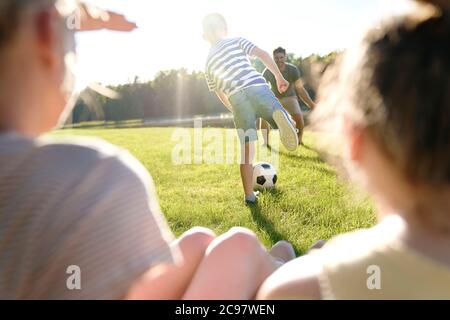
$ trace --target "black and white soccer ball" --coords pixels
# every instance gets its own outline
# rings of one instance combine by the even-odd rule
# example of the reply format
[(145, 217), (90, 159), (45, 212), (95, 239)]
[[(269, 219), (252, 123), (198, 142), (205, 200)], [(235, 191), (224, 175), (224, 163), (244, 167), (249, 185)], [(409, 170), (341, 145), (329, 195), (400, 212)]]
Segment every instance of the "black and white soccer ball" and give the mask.
[(272, 164), (265, 162), (259, 162), (253, 165), (253, 177), (254, 189), (257, 190), (272, 189), (275, 187), (278, 178), (276, 169)]

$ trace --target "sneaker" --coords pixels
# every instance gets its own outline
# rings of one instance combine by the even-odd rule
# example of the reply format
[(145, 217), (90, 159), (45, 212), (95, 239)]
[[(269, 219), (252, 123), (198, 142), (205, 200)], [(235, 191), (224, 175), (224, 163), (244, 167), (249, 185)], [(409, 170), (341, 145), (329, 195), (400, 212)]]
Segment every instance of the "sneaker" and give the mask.
[(278, 241), (272, 248), (269, 253), (274, 258), (281, 264), (283, 264), (296, 258), (296, 254), (294, 249), (292, 245), (288, 242), (286, 241)]
[(320, 240), (315, 243), (308, 249), (307, 254), (314, 250), (321, 249), (326, 243), (326, 241), (324, 240)]
[(259, 192), (254, 192), (253, 195), (253, 197), (247, 197), (246, 195), (245, 200), (246, 205), (255, 205), (258, 201)]
[(277, 109), (272, 115), (274, 120), (277, 125), (280, 132), (280, 138), (282, 143), (288, 151), (295, 151), (299, 145), (297, 129), (293, 125), (288, 116), (283, 110)]

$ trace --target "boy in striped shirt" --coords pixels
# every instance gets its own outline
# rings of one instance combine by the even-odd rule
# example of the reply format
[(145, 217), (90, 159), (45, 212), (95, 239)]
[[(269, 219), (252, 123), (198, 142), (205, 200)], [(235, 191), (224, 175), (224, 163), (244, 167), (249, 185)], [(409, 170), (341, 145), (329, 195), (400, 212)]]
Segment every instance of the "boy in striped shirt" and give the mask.
[(204, 39), (211, 44), (211, 50), (207, 60), (205, 74), (209, 89), (214, 92), (228, 109), (233, 113), (235, 125), (241, 142), (241, 164), (240, 169), (245, 195), (246, 204), (254, 204), (257, 200), (257, 195), (253, 190), (253, 160), (257, 136), (256, 121), (258, 117), (267, 121), (273, 129), (279, 128), (281, 141), (288, 151), (294, 151), (298, 145), (298, 138), (297, 133), (288, 115), (271, 90), (263, 76), (252, 67), (249, 57), (258, 57), (275, 76), (279, 92), (285, 92), (290, 85), (284, 78), (270, 55), (257, 47), (249, 41), (243, 38), (227, 38), (227, 23), (222, 15), (215, 13), (206, 16), (203, 21)]

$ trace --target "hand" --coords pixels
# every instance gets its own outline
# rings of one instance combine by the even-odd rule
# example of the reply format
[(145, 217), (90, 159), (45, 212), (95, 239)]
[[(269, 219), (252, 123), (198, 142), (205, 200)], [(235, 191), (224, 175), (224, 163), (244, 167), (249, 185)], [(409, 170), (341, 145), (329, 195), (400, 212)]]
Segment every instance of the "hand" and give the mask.
[(88, 4), (83, 3), (79, 3), (79, 7), (81, 15), (81, 28), (77, 31), (88, 31), (106, 29), (110, 30), (119, 31), (129, 32), (137, 28), (136, 24), (127, 20), (123, 15), (116, 13), (108, 11), (103, 10)]
[(289, 87), (289, 82), (283, 77), (277, 79), (277, 86), (279, 93), (283, 93), (286, 92)]

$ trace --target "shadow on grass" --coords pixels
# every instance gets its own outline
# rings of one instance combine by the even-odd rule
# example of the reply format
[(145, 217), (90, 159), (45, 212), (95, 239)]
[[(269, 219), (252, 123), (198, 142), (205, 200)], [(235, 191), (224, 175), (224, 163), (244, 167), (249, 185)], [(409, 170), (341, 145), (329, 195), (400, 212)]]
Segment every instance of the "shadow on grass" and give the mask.
[(314, 148), (306, 144), (304, 144), (299, 147), (302, 148), (312, 151), (317, 152), (319, 151)]
[(285, 154), (283, 153), (284, 156), (301, 161), (314, 163), (317, 164), (321, 164), (325, 162), (317, 155), (313, 156), (308, 156), (300, 154)]
[(271, 189), (265, 189), (259, 192), (263, 195), (268, 195), (272, 197), (272, 198), (276, 198), (280, 197), (283, 193), (284, 192), (279, 189), (275, 188)]
[(334, 170), (320, 165), (328, 164), (336, 168), (339, 173), (344, 171), (340, 165), (339, 166), (340, 162), (337, 157), (334, 157), (327, 153), (320, 152), (311, 147), (307, 146), (302, 146), (307, 149), (308, 149), (317, 153), (316, 155), (307, 155), (291, 153), (287, 153), (282, 151), (279, 151), (280, 154), (286, 157), (296, 160), (300, 162), (309, 162), (314, 170), (322, 173), (331, 177), (337, 177), (338, 173)]
[(338, 176), (336, 172), (336, 171), (327, 168), (322, 166), (315, 166), (314, 165), (313, 170), (321, 173), (328, 176), (333, 178), (337, 178)]
[[(284, 240), (288, 240), (286, 236), (281, 232), (277, 230), (272, 222), (266, 217), (259, 204), (249, 206), (250, 211), (253, 219), (257, 225), (259, 229), (265, 231), (268, 235), (273, 244), (277, 243), (279, 241)], [(278, 198), (283, 192), (275, 188), (270, 190), (266, 190), (262, 192), (262, 194), (269, 195), (274, 198)], [(299, 250), (294, 246), (296, 253), (299, 254)]]
[(257, 225), (259, 229), (266, 231), (269, 236), (269, 237), (273, 243), (275, 243), (281, 240), (285, 240), (285, 238), (282, 233), (278, 232), (274, 226), (264, 215), (261, 211), (261, 208), (257, 205), (250, 205), (249, 208), (251, 212), (253, 218)]

